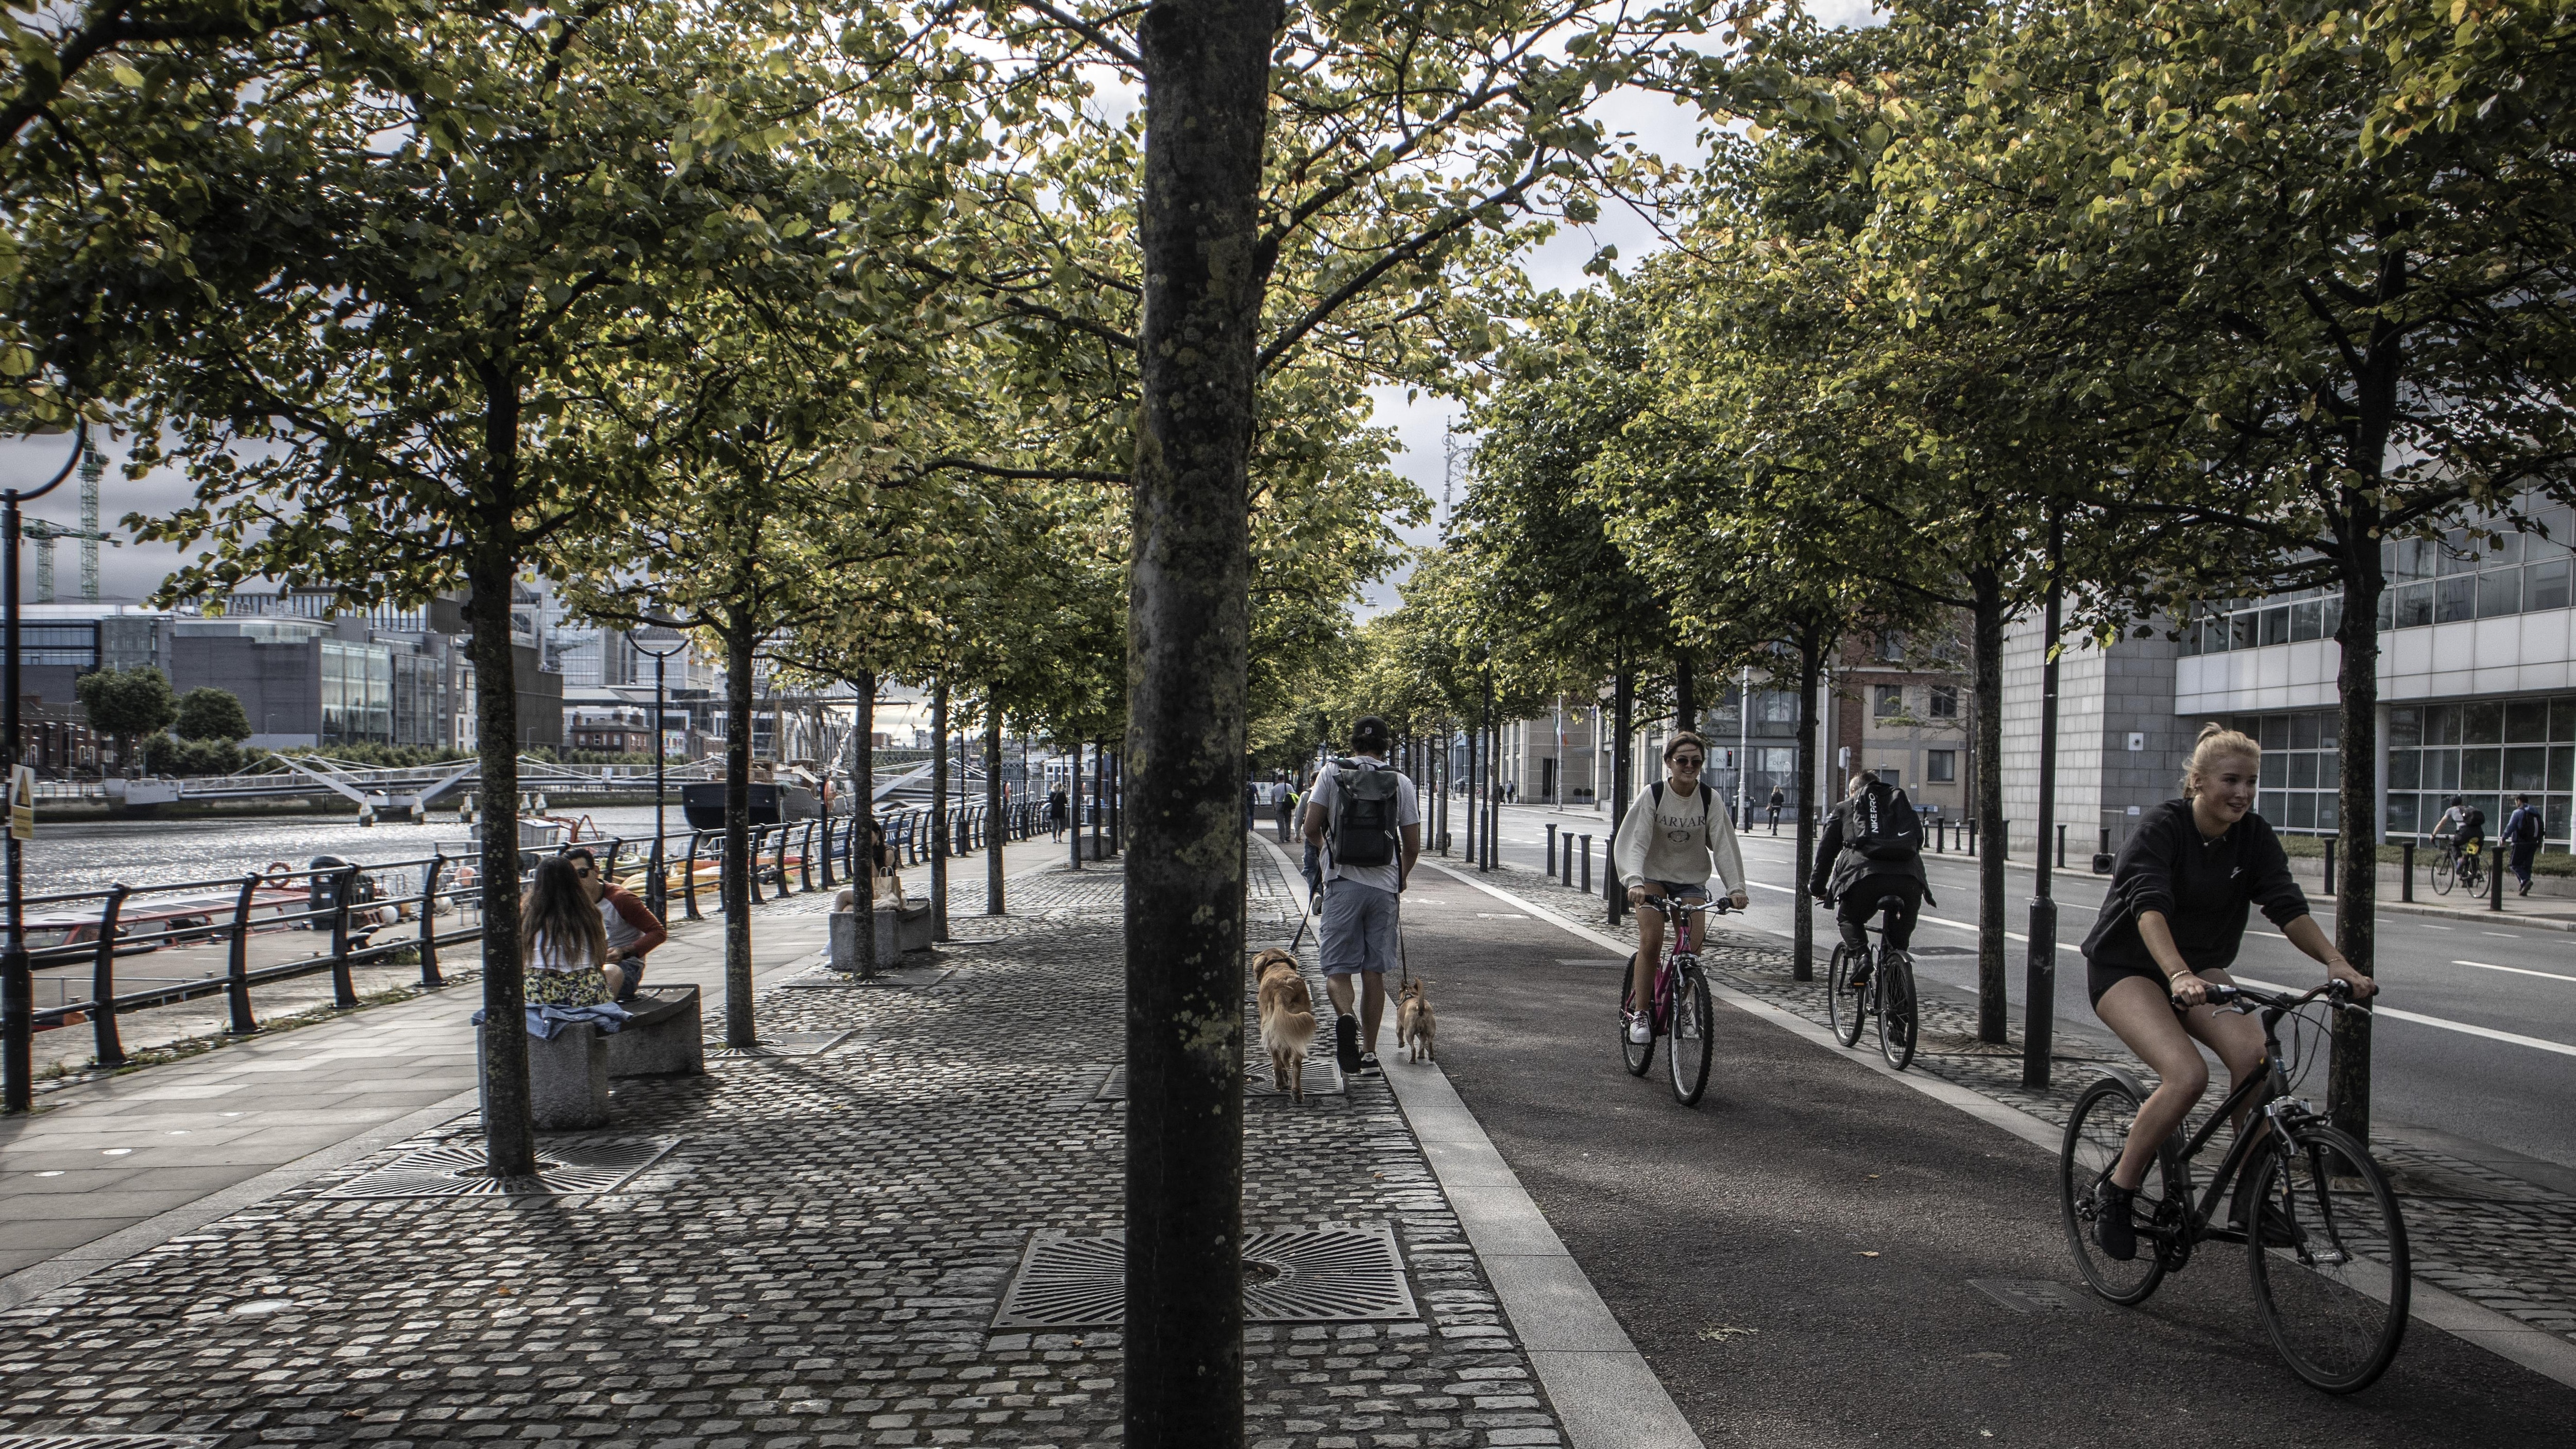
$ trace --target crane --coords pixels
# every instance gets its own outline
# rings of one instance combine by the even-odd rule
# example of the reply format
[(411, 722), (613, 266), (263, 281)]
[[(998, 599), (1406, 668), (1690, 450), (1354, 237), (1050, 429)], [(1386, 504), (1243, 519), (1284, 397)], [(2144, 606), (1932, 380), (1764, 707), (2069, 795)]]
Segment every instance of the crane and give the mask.
[(96, 602), (100, 595), (99, 542), (117, 542), (99, 528), (99, 487), (105, 460), (95, 449), (85, 451), (80, 467), (81, 491), (81, 526), (76, 528), (39, 519), (24, 520), (20, 533), (36, 543), (36, 603), (55, 603), (54, 542), (65, 537), (81, 541), (81, 596), (84, 602)]

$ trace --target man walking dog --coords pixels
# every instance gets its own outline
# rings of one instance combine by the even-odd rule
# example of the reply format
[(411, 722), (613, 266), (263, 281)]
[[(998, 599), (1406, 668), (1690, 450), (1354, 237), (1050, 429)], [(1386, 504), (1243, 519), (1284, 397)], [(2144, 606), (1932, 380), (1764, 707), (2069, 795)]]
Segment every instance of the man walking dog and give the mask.
[[(1351, 739), (1353, 758), (1332, 760), (1315, 777), (1304, 813), (1303, 834), (1309, 845), (1321, 848), (1324, 884), (1319, 934), (1321, 967), (1337, 1016), (1337, 1056), (1344, 1072), (1367, 1076), (1381, 1073), (1374, 1050), (1385, 1006), (1384, 972), (1399, 965), (1399, 897), (1420, 854), (1420, 807), (1414, 783), (1385, 762), (1392, 743), (1390, 726), (1374, 715), (1355, 721)], [(1354, 1019), (1352, 978), (1361, 977), (1359, 1016)]]

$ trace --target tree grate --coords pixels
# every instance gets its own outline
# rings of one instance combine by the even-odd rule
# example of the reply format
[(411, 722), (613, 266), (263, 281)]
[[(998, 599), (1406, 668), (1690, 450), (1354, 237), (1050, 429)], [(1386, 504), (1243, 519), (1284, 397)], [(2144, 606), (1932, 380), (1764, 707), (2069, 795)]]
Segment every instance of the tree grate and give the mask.
[(0, 1449), (212, 1449), (223, 1442), (225, 1436), (157, 1433), (136, 1434), (118, 1433), (65, 1433), (61, 1434), (0, 1434)]
[[(1242, 1251), (1244, 1311), (1247, 1323), (1298, 1323), (1408, 1320), (1420, 1317), (1391, 1230), (1384, 1224), (1265, 1231), (1249, 1236)], [(1123, 1322), (1125, 1260), (1123, 1236), (1076, 1236), (1042, 1233), (1033, 1238), (993, 1324), (994, 1329), (1112, 1327)]]
[[(1337, 1057), (1328, 1050), (1318, 1055), (1310, 1051), (1303, 1078), (1305, 1095), (1345, 1095), (1347, 1084), (1339, 1068)], [(1244, 1086), (1246, 1097), (1289, 1099), (1290, 1093), (1271, 1087), (1271, 1068), (1266, 1054), (1258, 1052), (1255, 1042), (1255, 1059), (1246, 1062)], [(1088, 1100), (1096, 1102), (1119, 1102), (1127, 1099), (1126, 1065), (1119, 1063), (1107, 1067), (1097, 1088)]]
[(533, 1178), (499, 1178), (489, 1173), (483, 1148), (472, 1144), (443, 1144), (416, 1149), (384, 1166), (368, 1171), (321, 1194), (324, 1199), (356, 1200), (563, 1195), (616, 1192), (679, 1145), (680, 1137), (648, 1138), (542, 1144), (536, 1174)]
[(704, 1043), (704, 1057), (710, 1065), (819, 1055), (842, 1045), (858, 1033), (851, 1030), (776, 1033), (769, 1035), (750, 1048), (737, 1048), (726, 1045), (722, 1038), (708, 1036)]

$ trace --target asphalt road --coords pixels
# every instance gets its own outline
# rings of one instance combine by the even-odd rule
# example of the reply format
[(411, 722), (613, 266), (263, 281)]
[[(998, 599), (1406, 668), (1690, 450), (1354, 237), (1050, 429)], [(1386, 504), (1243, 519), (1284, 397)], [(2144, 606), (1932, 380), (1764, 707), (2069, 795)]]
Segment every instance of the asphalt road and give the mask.
[[(2221, 1248), (2173, 1278), (2140, 1310), (2120, 1310), (2081, 1294), (2058, 1221), (2048, 1154), (1806, 1041), (1722, 1005), (1711, 1088), (1695, 1110), (1675, 1104), (1661, 1070), (1631, 1079), (1619, 1063), (1614, 1009), (1617, 971), (1600, 947), (1427, 870), (1407, 898), (1409, 965), (1434, 984), (1442, 1067), (1698, 1432), (1710, 1446), (2045, 1445), (2058, 1449), (2202, 1445), (2435, 1446), (2564, 1442), (2576, 1392), (2417, 1324), (2390, 1375), (2364, 1394), (2338, 1400), (2309, 1391), (2280, 1366), (2253, 1313), (2241, 1258)], [(2072, 1305), (2064, 1312), (2020, 1313), (1970, 1280), (2053, 1281)]]
[[(2383, 1010), (2374, 1023), (2374, 1112), (2379, 1122), (2416, 1127), (2576, 1168), (2576, 933), (2466, 921), (2446, 923), (2384, 911), (2377, 923)], [(1926, 857), (1935, 896), (1916, 935), (1917, 973), (1928, 989), (1975, 995), (1976, 862), (1960, 855)], [(2076, 945), (2090, 928), (2106, 883), (2081, 869), (2054, 876), (2060, 916), (2054, 1015), (2060, 1034), (2098, 1034)], [(1794, 874), (1792, 827), (1785, 820), (1777, 840), (1759, 827), (1741, 839), (1755, 899), (1745, 924), (1786, 934)], [(1569, 822), (1593, 835), (1597, 885), (1607, 817), (1506, 806), (1498, 829), (1503, 861), (1535, 869), (1544, 865), (1546, 822)], [(2323, 978), (2320, 970), (2256, 915), (2236, 966), (2245, 979), (2303, 987)], [(2008, 993), (2017, 1022), (2024, 996), (2024, 930), (2032, 871), (2016, 863), (2007, 869)], [(2315, 1099), (2325, 1095), (2322, 1050), (2300, 1090)], [(2332, 902), (2318, 900), (2316, 915), (2332, 930)], [(1816, 924), (1830, 941), (1831, 922), (1818, 911)], [(1453, 815), (1452, 831), (1463, 840), (1463, 817)]]

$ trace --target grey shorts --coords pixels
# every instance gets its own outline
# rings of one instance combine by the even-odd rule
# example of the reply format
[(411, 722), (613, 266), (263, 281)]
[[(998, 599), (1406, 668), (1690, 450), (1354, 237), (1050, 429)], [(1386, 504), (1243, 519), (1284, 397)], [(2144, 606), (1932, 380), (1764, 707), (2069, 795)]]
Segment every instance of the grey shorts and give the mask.
[(1398, 968), (1399, 898), (1397, 894), (1356, 881), (1337, 879), (1326, 884), (1319, 930), (1321, 970), (1327, 976), (1344, 976), (1362, 973), (1383, 973)]

